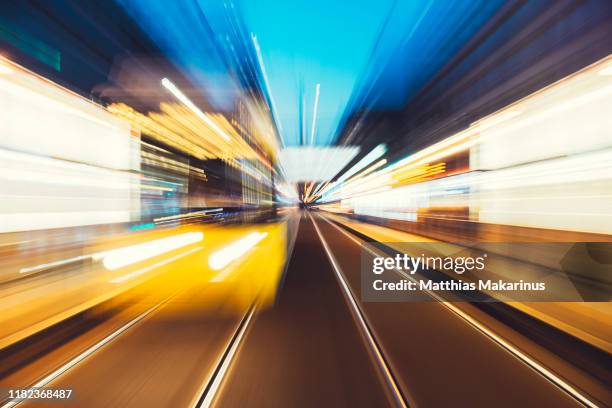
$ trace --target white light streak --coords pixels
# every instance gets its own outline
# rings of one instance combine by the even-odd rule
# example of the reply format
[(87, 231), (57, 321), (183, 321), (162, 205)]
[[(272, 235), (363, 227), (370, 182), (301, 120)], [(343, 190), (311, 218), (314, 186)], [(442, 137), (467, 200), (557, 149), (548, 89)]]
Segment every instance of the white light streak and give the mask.
[(318, 82), (316, 85), (316, 91), (314, 104), (313, 113), (313, 118), (311, 131), (311, 135), (310, 144), (313, 145), (314, 143), (314, 138), (316, 127), (317, 114), (318, 110), (318, 105), (320, 93), (320, 85)]
[(219, 135), (227, 141), (231, 140), (230, 136), (226, 133), (207, 115), (203, 112), (184, 94), (167, 78), (163, 78), (161, 82), (162, 85), (171, 92), (174, 96), (191, 110), (211, 128)]
[(102, 259), (104, 265), (107, 269), (114, 270), (151, 258), (194, 243), (201, 241), (204, 235), (200, 232), (190, 232), (173, 236), (112, 250), (94, 255), (94, 260)]
[(109, 283), (118, 284), (137, 277), (145, 273), (175, 261), (186, 256), (198, 251), (204, 248), (202, 247), (196, 247), (184, 252), (164, 260), (121, 276), (113, 279), (109, 281)]
[(284, 140), (282, 134), (283, 129), (282, 124), (277, 115), (277, 110), (274, 98), (270, 87), (268, 78), (259, 43), (256, 36), (252, 32), (251, 37), (255, 48), (258, 60), (263, 76), (268, 96), (269, 96), (272, 110), (272, 115), (276, 124), (279, 134), (282, 147), (285, 145)]
[(338, 182), (344, 181), (376, 160), (386, 153), (387, 149), (385, 144), (381, 144), (373, 149), (340, 177), (338, 178)]
[(212, 269), (219, 270), (227, 266), (228, 264), (242, 256), (268, 235), (267, 233), (254, 232), (234, 242), (212, 254), (209, 259), (209, 265)]

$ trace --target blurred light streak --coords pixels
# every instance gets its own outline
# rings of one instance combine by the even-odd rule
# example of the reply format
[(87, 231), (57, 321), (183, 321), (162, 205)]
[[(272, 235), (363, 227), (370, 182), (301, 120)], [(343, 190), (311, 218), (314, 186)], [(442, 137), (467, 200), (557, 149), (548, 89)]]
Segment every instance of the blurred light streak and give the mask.
[(107, 269), (114, 270), (163, 254), (194, 243), (201, 241), (204, 236), (202, 232), (190, 232), (173, 236), (155, 240), (122, 248), (108, 251), (94, 255), (94, 260), (102, 259), (104, 265)]
[[(393, 10), (386, 21), (385, 30), (379, 33), (376, 46), (371, 52), (367, 67), (361, 78), (361, 85), (351, 99), (349, 107), (352, 111), (378, 109), (396, 109), (402, 106), (413, 97), (452, 56), (477, 32), (505, 2), (498, 0), (481, 1), (477, 0), (472, 2), (401, 1), (393, 3)], [(445, 21), (442, 26), (438, 21)], [(386, 60), (394, 62), (385, 64)]]
[(329, 179), (328, 181), (324, 181), (319, 183), (315, 189), (313, 191), (309, 201), (307, 202), (314, 202), (318, 198), (321, 196), (320, 190), (325, 189), (330, 182)]
[(278, 119), (277, 112), (276, 104), (273, 96), (269, 82), (267, 73), (261, 52), (260, 46), (256, 36), (251, 32), (251, 38), (253, 42), (256, 52), (259, 65), (263, 76), (265, 88), (270, 101), (272, 114), (280, 137), (282, 148), (285, 144), (283, 136), (283, 131), (282, 122)]
[(443, 162), (430, 165), (422, 165), (415, 168), (401, 169), (391, 174), (392, 180), (392, 184), (394, 187), (406, 184), (410, 184), (427, 179), (435, 175), (443, 173), (446, 171), (446, 163)]
[[(304, 84), (307, 91), (305, 98), (307, 106), (312, 107), (317, 83), (325, 89), (325, 98), (319, 100), (316, 126), (318, 130), (315, 144), (320, 145), (329, 145), (337, 135), (339, 122), (347, 102), (358, 83), (358, 73), (362, 70), (368, 55), (368, 46), (373, 43), (373, 38), (389, 4), (348, 7), (321, 1), (313, 3), (289, 6), (286, 2), (274, 1), (256, 5), (249, 2), (240, 4), (239, 9), (249, 30), (257, 34), (262, 60), (266, 62), (267, 77), (274, 94), (277, 111), (276, 118), (284, 130), (283, 138), (285, 146), (294, 146), (302, 144), (309, 145), (312, 129), (305, 135), (300, 132), (301, 109), (298, 102), (302, 97), (300, 84)], [(334, 30), (338, 14), (343, 16), (343, 31)], [(363, 25), (364, 6), (368, 8), (367, 17), (371, 24)], [(312, 124), (312, 117), (303, 118), (307, 124)], [(320, 21), (315, 30), (312, 26), (312, 21)]]
[(279, 198), (284, 200), (284, 201), (289, 203), (296, 202), (298, 198), (298, 194), (295, 186), (289, 183), (284, 182), (280, 182), (275, 184), (275, 189), (279, 194)]
[(300, 89), (301, 95), (300, 100), (301, 110), (300, 114), (301, 114), (300, 120), (301, 124), (301, 135), (300, 139), (299, 144), (304, 145), (306, 145), (307, 132), (306, 127), (306, 95), (304, 91), (303, 90), (303, 86), (301, 86)]
[(341, 182), (349, 178), (385, 154), (387, 150), (386, 144), (380, 144), (373, 149), (353, 166), (338, 178), (336, 182)]
[(314, 145), (314, 141), (316, 129), (317, 120), (318, 108), (320, 93), (320, 84), (318, 83), (316, 84), (315, 97), (313, 111), (313, 115), (311, 131), (310, 145)]
[(92, 258), (92, 255), (84, 255), (61, 260), (45, 263), (31, 267), (21, 268), (18, 273), (28, 273), (41, 271), (46, 269), (69, 264)]
[(268, 233), (253, 232), (239, 240), (213, 253), (209, 258), (209, 266), (213, 269), (218, 270), (222, 269), (233, 261), (238, 259), (242, 256), (262, 240), (268, 236)]
[(181, 214), (156, 218), (153, 220), (154, 222), (171, 221), (178, 220), (187, 219), (195, 217), (199, 217), (203, 215), (207, 215), (212, 212), (219, 212), (223, 211), (223, 208), (217, 208), (213, 209), (202, 210), (183, 214)]
[[(154, 42), (164, 56), (174, 65), (198, 88), (204, 91), (215, 89), (205, 96), (214, 106), (215, 110), (222, 111), (231, 110), (240, 94), (239, 81), (228, 68), (229, 50), (225, 41), (226, 36), (231, 33), (222, 32), (219, 23), (223, 24), (218, 17), (212, 21), (207, 14), (214, 8), (225, 8), (225, 2), (209, 2), (206, 6), (201, 2), (194, 1), (184, 2), (170, 2), (142, 0), (116, 0), (127, 12), (144, 33)], [(214, 27), (220, 32), (213, 32)]]
[(19, 241), (10, 242), (4, 243), (0, 243), (0, 247), (16, 246), (30, 242), (34, 241), (32, 240), (21, 240)]
[(122, 276), (109, 280), (109, 283), (116, 284), (122, 283), (128, 280), (132, 279), (141, 275), (145, 273), (170, 263), (203, 249), (203, 247), (197, 247), (176, 255), (164, 260), (148, 266), (137, 270)]
[[(452, 3), (446, 2), (419, 2), (384, 0), (373, 2), (360, 2), (356, 7), (348, 7), (342, 3), (319, 0), (296, 4), (278, 0), (262, 2), (243, 2), (235, 5), (249, 31), (258, 34), (258, 51), (266, 62), (267, 80), (274, 91), (276, 120), (286, 130), (283, 136), (286, 147), (309, 143), (310, 134), (301, 132), (302, 107), (299, 102), (304, 97), (302, 83), (309, 92), (304, 99), (310, 107), (314, 97), (313, 88), (317, 82), (325, 89), (325, 98), (320, 98), (318, 108), (316, 145), (331, 145), (355, 113), (373, 110), (398, 109), (412, 96), (484, 26), (504, 2), (497, 0)], [(341, 20), (342, 30), (337, 29), (339, 15)], [(312, 117), (307, 117), (307, 123), (311, 123)], [(318, 22), (314, 30), (312, 21)]]
[[(471, 130), (453, 137), (446, 139), (395, 163), (369, 176), (364, 180), (373, 181), (380, 176), (386, 176), (392, 173), (415, 171), (422, 176), (426, 175), (419, 168), (426, 164), (452, 155), (466, 150), (478, 143), (477, 134)], [(328, 191), (325, 201), (330, 201), (336, 199), (341, 196), (346, 197), (348, 192), (354, 190), (358, 185), (362, 190), (365, 184), (358, 178), (354, 178), (346, 183), (335, 183), (333, 187)], [(373, 183), (375, 187), (377, 183)]]
[(139, 217), (139, 194), (140, 184), (137, 172), (141, 169), (138, 154), (139, 133), (133, 133), (129, 123), (113, 116), (102, 107), (7, 60), (0, 58), (1, 66), (9, 66), (13, 74), (0, 76), (0, 121), (3, 125), (0, 140), (0, 190), (3, 194), (0, 209), (0, 232), (12, 232), (131, 221)]
[[(208, 255), (254, 232), (253, 225), (211, 226), (180, 226), (148, 230), (130, 231), (126, 225), (102, 226), (12, 234), (6, 237), (11, 240), (10, 245), (21, 243), (20, 237), (26, 236), (33, 239), (28, 244), (14, 248), (1, 248), (5, 257), (0, 272), (0, 282), (12, 282), (2, 286), (7, 302), (0, 302), (0, 346), (5, 347), (91, 308), (106, 308), (110, 299), (120, 300), (125, 294), (131, 300), (148, 302), (177, 289), (203, 284), (207, 300), (210, 305), (224, 305), (236, 310), (256, 298), (263, 306), (273, 304), (286, 257), (287, 223), (266, 223), (257, 225), (257, 232), (264, 238), (242, 258), (228, 267), (232, 275), (225, 285), (209, 284), (210, 278), (220, 273), (208, 267)], [(202, 230), (205, 235), (206, 245), (201, 241), (127, 266), (123, 269), (107, 270), (102, 262), (107, 254), (130, 248), (137, 257), (142, 253), (135, 244), (157, 242), (162, 238)], [(35, 279), (22, 279), (17, 272), (21, 268), (33, 273), (35, 268), (40, 268)], [(130, 291), (138, 286), (136, 293)]]
[(385, 159), (381, 159), (381, 160), (371, 166), (364, 171), (356, 175), (348, 180), (349, 181), (353, 181), (364, 177), (373, 171), (387, 164), (387, 160)]
[[(253, 160), (259, 162), (272, 171), (271, 161), (259, 152), (256, 146), (263, 146), (271, 157), (276, 157), (276, 152), (272, 154), (269, 149), (274, 149), (267, 139), (263, 140), (260, 133), (257, 139), (247, 140), (240, 136), (232, 124), (222, 114), (207, 114), (226, 134), (231, 135), (231, 140), (227, 141), (209, 127), (190, 109), (179, 103), (174, 104), (160, 103), (161, 112), (150, 112), (145, 115), (124, 104), (114, 104), (109, 105), (108, 110), (114, 114), (130, 122), (134, 128), (140, 129), (142, 133), (198, 159), (204, 160), (217, 158), (224, 161), (231, 166), (249, 172), (244, 162), (239, 160)], [(206, 178), (205, 173), (199, 168), (178, 162), (177, 158), (168, 160), (161, 155), (172, 155), (168, 152), (156, 152), (149, 150), (143, 152), (143, 164), (153, 164), (157, 167), (173, 168), (186, 174), (200, 173), (200, 176)], [(250, 170), (252, 177), (268, 180), (271, 176), (257, 171), (258, 176)]]
[(388, 167), (383, 171), (399, 170), (400, 168), (403, 171), (444, 158), (466, 150), (479, 143), (477, 130), (471, 128), (467, 131), (461, 133), (456, 136), (446, 139), (408, 157)]
[[(253, 142), (258, 141), (260, 142), (263, 141), (261, 136), (258, 138), (250, 135), (248, 131), (236, 121), (232, 119), (231, 124), (237, 128), (247, 139), (253, 141)], [(258, 151), (254, 150), (258, 160), (266, 167), (272, 172), (277, 173), (273, 166), (271, 160), (266, 157)], [(273, 148), (273, 146), (269, 145), (265, 147), (276, 150), (272, 156), (275, 158), (278, 152), (276, 151), (277, 147), (275, 144)], [(269, 141), (268, 139), (264, 141)]]
[[(355, 177), (322, 190), (322, 203), (340, 201), (342, 208), (350, 208), (357, 214), (415, 222), (426, 225), (433, 220), (460, 220), (498, 225), (509, 225), (591, 233), (612, 234), (612, 203), (603, 192), (612, 188), (612, 142), (608, 135), (612, 120), (606, 109), (612, 102), (612, 84), (608, 75), (601, 75), (612, 63), (610, 56), (471, 124), (468, 128), (365, 177)], [(380, 191), (381, 183), (393, 186), (392, 190)], [(542, 135), (554, 135), (554, 142)]]
[(304, 193), (304, 201), (308, 201), (308, 199), (313, 188), (314, 184), (314, 182), (312, 182), (306, 186)]
[(196, 114), (200, 118), (211, 128), (218, 134), (224, 138), (225, 140), (230, 141), (230, 137), (221, 129), (217, 125), (214, 121), (213, 121), (203, 112), (185, 95), (167, 78), (163, 78), (160, 83), (167, 89), (178, 99)]

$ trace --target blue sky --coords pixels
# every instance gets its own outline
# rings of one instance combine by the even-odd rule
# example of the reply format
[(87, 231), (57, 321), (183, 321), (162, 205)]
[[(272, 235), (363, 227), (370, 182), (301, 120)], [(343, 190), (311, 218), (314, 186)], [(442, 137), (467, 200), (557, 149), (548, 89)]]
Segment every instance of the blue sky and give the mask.
[(298, 1), (278, 0), (176, 0), (118, 0), (176, 65), (180, 67), (195, 85), (204, 88), (212, 105), (220, 110), (231, 110), (240, 94), (236, 78), (229, 75), (227, 56), (233, 53), (236, 58), (232, 64), (256, 65), (255, 69), (260, 70), (251, 34), (257, 38), (269, 87), (259, 74), (260, 85), (274, 101), (281, 135), (286, 146), (300, 145), (300, 113), (304, 112), (305, 142), (310, 145), (314, 112), (316, 84), (321, 84), (313, 145), (331, 145), (337, 138), (347, 118), (356, 111), (379, 109), (392, 110), (401, 108), (481, 28), (502, 4), (502, 0), (323, 0)]

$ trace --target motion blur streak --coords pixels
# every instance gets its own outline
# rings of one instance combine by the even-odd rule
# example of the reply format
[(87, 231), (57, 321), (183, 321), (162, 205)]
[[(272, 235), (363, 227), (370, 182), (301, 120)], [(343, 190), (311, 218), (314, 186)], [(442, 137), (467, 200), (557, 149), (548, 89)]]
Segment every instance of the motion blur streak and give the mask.
[[(107, 223), (128, 222), (138, 215), (138, 178), (131, 172), (139, 170), (137, 155), (137, 140), (131, 136), (129, 124), (115, 118), (102, 108), (13, 64), (10, 73), (0, 76), (0, 120), (2, 124), (2, 138), (0, 142), (0, 188), (2, 199), (0, 218), (0, 232), (9, 232), (56, 228)], [(3, 58), (0, 63), (9, 64)], [(37, 120), (29, 119), (34, 114)], [(37, 205), (42, 201), (44, 206)]]
[[(528, 365), (545, 376), (552, 382), (572, 395), (586, 406), (593, 408), (598, 406), (581, 393), (538, 362), (534, 360), (481, 324), (476, 320), (456, 306), (451, 302), (447, 302), (442, 298), (439, 297), (436, 293), (427, 291), (427, 294), (433, 298), (437, 298), (440, 303), (474, 327), (496, 342), (523, 361)], [(354, 242), (361, 246), (361, 243), (341, 229), (336, 225), (332, 224), (328, 219), (324, 220), (345, 235)], [(414, 280), (413, 277), (398, 269), (394, 269), (395, 272), (409, 280)], [(328, 252), (331, 259), (334, 256)], [(373, 253), (376, 257), (381, 254)]]
[(171, 81), (164, 77), (161, 82), (162, 85), (172, 92), (175, 96), (195, 113), (209, 126), (217, 133), (222, 136), (225, 140), (229, 141), (230, 137), (226, 134), (205, 114), (190, 101)]
[(157, 268), (167, 264), (191, 254), (202, 249), (203, 248), (199, 247), (184, 252), (149, 266), (111, 280), (108, 282), (115, 284), (122, 283), (130, 279), (132, 279), (149, 271)]
[(245, 237), (219, 250), (211, 255), (209, 259), (209, 263), (210, 267), (216, 270), (222, 269), (228, 265), (231, 262), (241, 257), (254, 246), (269, 234), (266, 233), (253, 232)]
[[(35, 280), (22, 279), (0, 289), (3, 296), (0, 306), (1, 316), (0, 344), (7, 345), (89, 308), (100, 304), (149, 282), (148, 294), (163, 293), (168, 287), (193, 285), (197, 283), (209, 287), (215, 282), (221, 283), (225, 282), (226, 290), (231, 290), (233, 300), (224, 297), (227, 309), (240, 313), (242, 307), (257, 298), (264, 308), (274, 299), (284, 260), (285, 230), (282, 224), (271, 224), (262, 227), (258, 232), (252, 232), (249, 227), (209, 227), (203, 232), (193, 231), (194, 227), (185, 227), (193, 230), (156, 239), (151, 238), (167, 235), (177, 230), (132, 233), (126, 236), (114, 236), (104, 244), (104, 237), (97, 237), (86, 244), (92, 254), (87, 257), (92, 262), (77, 262), (69, 268), (57, 270), (62, 264), (39, 265)], [(117, 240), (125, 242), (144, 241), (138, 244), (123, 246), (117, 249)], [(184, 248), (202, 241), (205, 233), (207, 238), (206, 246), (198, 246), (188, 249)], [(228, 278), (222, 278), (218, 272), (232, 261), (234, 266), (222, 272)], [(214, 302), (219, 289), (210, 293), (209, 301)], [(257, 244), (257, 252), (245, 254)], [(211, 269), (206, 268), (208, 258), (212, 260)], [(94, 260), (104, 260), (100, 264)], [(34, 276), (32, 272), (26, 276)]]
[[(612, 195), (605, 193), (612, 190), (612, 144), (608, 134), (612, 124), (605, 107), (612, 105), (612, 77), (604, 75), (612, 57), (606, 58), (474, 123), (465, 130), (396, 162), (362, 179), (351, 179), (323, 191), (320, 208), (338, 213), (351, 214), (362, 221), (385, 225), (434, 238), (444, 242), (523, 242), (546, 241), (569, 242), (567, 246), (553, 249), (531, 261), (555, 270), (568, 267), (568, 252), (575, 241), (609, 241), (612, 233)], [(606, 351), (612, 351), (609, 330), (591, 323), (608, 321), (612, 315), (610, 303), (545, 303), (511, 302), (512, 306), (527, 313)], [(598, 287), (608, 294), (610, 281), (604, 274), (578, 267), (571, 270), (576, 279), (587, 279), (586, 287)], [(499, 267), (496, 274), (516, 280), (518, 269), (502, 271)], [(382, 241), (406, 242), (414, 237), (398, 237), (392, 232)], [(554, 134), (554, 143), (541, 135)], [(511, 251), (505, 251), (506, 256), (521, 258)], [(381, 181), (391, 187), (385, 191), (380, 188)], [(351, 226), (363, 232), (365, 226)], [(425, 251), (422, 247), (414, 245), (416, 251)], [(559, 231), (547, 233), (546, 229)]]
[[(46, 376), (34, 384), (32, 388), (43, 388), (52, 381), (72, 368), (118, 336), (143, 319), (153, 312), (169, 299), (166, 299), (146, 311), (133, 319), (103, 339), (80, 354), (76, 357), (59, 368)], [(20, 401), (11, 401), (2, 405), (2, 408), (11, 408), (18, 405)]]
[[(612, 76), (602, 75), (612, 58), (608, 57), (473, 124), (468, 129), (411, 155), (365, 177), (338, 184), (325, 190), (318, 203), (331, 202), (357, 214), (423, 223), (425, 227), (436, 220), (450, 220), (606, 234), (612, 233), (612, 197), (601, 192), (612, 191), (612, 145), (606, 129), (612, 128), (612, 122), (605, 108), (612, 105)], [(540, 135), (555, 134), (554, 144)], [(381, 181), (393, 188), (381, 192)]]
[[(549, 407), (609, 406), (612, 329), (612, 4), (611, 0), (306, 0), (156, 0), (30, 0), (0, 2), (0, 404), (46, 407), (274, 407)], [(46, 401), (14, 398), (37, 386), (48, 392), (72, 390), (74, 399)], [(413, 265), (408, 275), (394, 273), (387, 260)]]
[(201, 241), (204, 234), (192, 232), (169, 237), (123, 248), (118, 249), (99, 254), (95, 254), (93, 257), (95, 260), (102, 259), (104, 266), (108, 269), (113, 270), (142, 261), (149, 258)]

